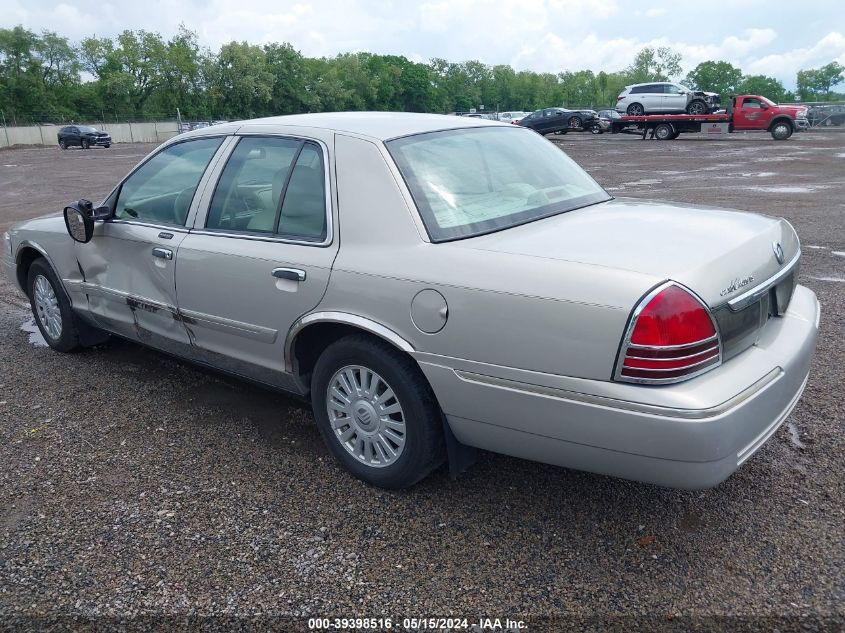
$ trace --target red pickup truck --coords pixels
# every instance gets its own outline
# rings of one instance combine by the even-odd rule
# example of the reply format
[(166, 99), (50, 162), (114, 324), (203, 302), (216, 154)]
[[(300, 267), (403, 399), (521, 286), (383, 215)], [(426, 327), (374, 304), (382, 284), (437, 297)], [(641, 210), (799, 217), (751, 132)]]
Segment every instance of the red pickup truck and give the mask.
[(676, 138), (682, 133), (694, 133), (703, 132), (714, 135), (719, 135), (736, 131), (769, 131), (775, 140), (787, 140), (794, 131), (808, 128), (807, 108), (803, 106), (791, 106), (779, 105), (762, 96), (752, 95), (734, 96), (726, 112), (702, 115), (663, 115), (623, 116), (612, 120), (611, 127), (612, 133), (636, 129), (641, 131), (644, 139), (650, 131), (652, 138), (660, 140), (671, 140)]

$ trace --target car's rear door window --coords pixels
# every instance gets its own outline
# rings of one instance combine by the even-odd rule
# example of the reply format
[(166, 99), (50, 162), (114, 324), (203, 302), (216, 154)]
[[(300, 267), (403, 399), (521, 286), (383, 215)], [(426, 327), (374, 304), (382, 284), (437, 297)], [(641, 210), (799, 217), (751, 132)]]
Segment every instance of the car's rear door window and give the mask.
[(326, 237), (327, 227), (325, 172), (322, 151), (316, 143), (297, 139), (277, 137), (246, 137), (241, 139), (225, 166), (212, 199), (206, 224), (206, 229), (238, 232), (276, 234), (289, 239), (320, 242)]
[(125, 180), (120, 189), (115, 206), (114, 215), (115, 219), (161, 224), (184, 225), (192, 201), (202, 175), (222, 142), (223, 137), (214, 137), (187, 141), (168, 146), (143, 164)]

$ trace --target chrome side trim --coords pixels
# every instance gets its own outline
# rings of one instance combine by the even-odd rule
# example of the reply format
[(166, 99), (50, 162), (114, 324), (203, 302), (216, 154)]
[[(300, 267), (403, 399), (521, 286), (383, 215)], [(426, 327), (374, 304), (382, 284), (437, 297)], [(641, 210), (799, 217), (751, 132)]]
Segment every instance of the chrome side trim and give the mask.
[(293, 345), (298, 334), (308, 326), (317, 323), (336, 323), (354, 326), (377, 336), (391, 343), (403, 351), (410, 353), (414, 352), (415, 348), (397, 333), (382, 325), (368, 318), (348, 313), (331, 311), (312, 313), (302, 317), (292, 325), (286, 337), (284, 357), (285, 361), (285, 372), (293, 374), (295, 371), (293, 353)]
[(686, 409), (660, 406), (634, 402), (607, 397), (532, 384), (460, 370), (453, 370), (459, 379), (487, 386), (512, 390), (540, 397), (549, 397), (592, 406), (601, 406), (631, 412), (649, 414), (664, 417), (688, 419), (702, 419), (718, 416), (736, 407), (765, 389), (784, 374), (780, 367), (774, 369), (737, 395), (718, 405), (704, 409)]
[(739, 311), (759, 299), (768, 292), (771, 287), (776, 284), (792, 272), (793, 268), (797, 265), (801, 255), (800, 248), (797, 253), (787, 265), (777, 273), (764, 281), (760, 284), (752, 289), (728, 301), (727, 304), (731, 311)]
[(278, 330), (225, 318), (204, 313), (187, 310), (178, 311), (187, 322), (194, 321), (207, 328), (252, 339), (264, 343), (271, 344), (276, 341), (278, 334)]

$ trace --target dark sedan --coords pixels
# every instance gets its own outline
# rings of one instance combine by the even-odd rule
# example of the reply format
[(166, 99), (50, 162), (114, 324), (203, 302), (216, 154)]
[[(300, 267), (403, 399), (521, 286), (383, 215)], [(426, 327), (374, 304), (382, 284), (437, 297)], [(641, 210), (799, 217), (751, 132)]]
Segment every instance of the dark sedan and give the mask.
[(521, 126), (530, 128), (541, 134), (557, 133), (564, 134), (569, 131), (588, 131), (599, 124), (595, 111), (589, 110), (570, 110), (563, 108), (546, 108), (541, 110), (537, 110), (524, 118), (517, 124)]
[(108, 133), (90, 126), (76, 125), (62, 127), (58, 133), (58, 144), (61, 149), (66, 149), (72, 146), (78, 146), (83, 149), (87, 149), (92, 146), (102, 146), (106, 148), (110, 147), (112, 140)]

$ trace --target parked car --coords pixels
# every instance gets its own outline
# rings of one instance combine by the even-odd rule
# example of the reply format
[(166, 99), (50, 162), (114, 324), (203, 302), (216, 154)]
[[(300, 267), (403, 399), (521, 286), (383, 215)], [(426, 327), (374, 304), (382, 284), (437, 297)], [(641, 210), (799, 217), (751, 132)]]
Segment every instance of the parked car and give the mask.
[(593, 126), (598, 125), (596, 113), (591, 110), (571, 110), (555, 107), (538, 110), (523, 118), (519, 121), (518, 125), (529, 128), (543, 135), (551, 133), (564, 134), (570, 131), (590, 130)]
[(718, 109), (720, 101), (719, 95), (715, 93), (691, 90), (683, 85), (667, 82), (653, 82), (626, 86), (617, 99), (616, 111), (632, 116), (641, 116), (647, 114), (674, 113), (685, 113), (693, 115), (708, 114)]
[(498, 116), (498, 120), (502, 122), (516, 124), (523, 118), (529, 115), (529, 112), (521, 111), (508, 111), (504, 112), (500, 112)]
[(63, 126), (58, 132), (58, 144), (61, 149), (66, 149), (72, 146), (78, 146), (84, 149), (97, 145), (109, 148), (112, 142), (110, 135), (106, 132), (102, 131), (90, 126), (79, 125)]
[(372, 484), (393, 488), (411, 486), (447, 460), (456, 468), (471, 457), (473, 447), (579, 469), (683, 488), (712, 487), (735, 471), (772, 435), (794, 407), (804, 389), (818, 330), (819, 304), (812, 291), (796, 283), (801, 248), (793, 227), (784, 219), (646, 200), (616, 200), (555, 145), (518, 126), (439, 115), (352, 112), (285, 116), (233, 123), (187, 133), (159, 146), (120, 182), (98, 207), (82, 199), (67, 206), (62, 214), (17, 223), (4, 238), (3, 264), (28, 297), (38, 327), (53, 350), (68, 352), (115, 335), (312, 400), (317, 426), (330, 451), (351, 473)]
[(845, 125), (845, 105), (817, 105), (808, 108), (807, 117), (809, 125), (813, 127), (818, 126), (838, 126)]

